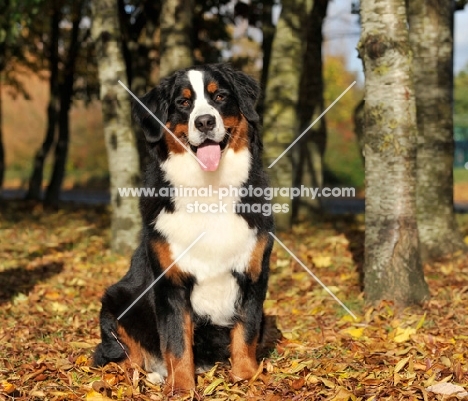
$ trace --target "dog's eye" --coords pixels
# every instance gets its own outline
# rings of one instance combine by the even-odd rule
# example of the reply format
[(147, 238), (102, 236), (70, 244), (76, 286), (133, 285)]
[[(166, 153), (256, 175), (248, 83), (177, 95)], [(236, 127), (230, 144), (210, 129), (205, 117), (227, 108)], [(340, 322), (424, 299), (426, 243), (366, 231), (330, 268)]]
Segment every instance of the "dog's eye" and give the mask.
[(180, 99), (178, 103), (181, 107), (189, 107), (191, 105), (191, 101), (188, 99)]
[(221, 101), (225, 100), (226, 96), (222, 94), (217, 94), (215, 97), (215, 101), (218, 102), (223, 102)]

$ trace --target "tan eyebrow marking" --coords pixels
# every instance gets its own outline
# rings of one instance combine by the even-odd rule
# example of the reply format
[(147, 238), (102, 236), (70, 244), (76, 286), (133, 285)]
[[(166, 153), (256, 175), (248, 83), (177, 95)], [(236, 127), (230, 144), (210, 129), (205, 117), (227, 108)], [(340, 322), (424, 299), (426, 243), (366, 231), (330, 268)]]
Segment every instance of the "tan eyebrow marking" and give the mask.
[(214, 82), (210, 82), (207, 86), (207, 91), (212, 94), (213, 93), (217, 91), (218, 89), (218, 85)]
[(184, 88), (182, 92), (182, 96), (185, 98), (190, 99), (192, 97), (192, 93), (190, 89), (186, 88)]

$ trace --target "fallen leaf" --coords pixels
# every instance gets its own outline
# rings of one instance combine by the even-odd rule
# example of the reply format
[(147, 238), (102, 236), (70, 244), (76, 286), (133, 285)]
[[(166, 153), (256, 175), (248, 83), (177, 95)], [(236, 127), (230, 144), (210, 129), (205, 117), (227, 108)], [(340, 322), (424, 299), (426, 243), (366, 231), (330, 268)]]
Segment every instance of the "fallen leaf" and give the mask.
[(408, 362), (409, 361), (411, 357), (408, 357), (401, 360), (395, 365), (394, 372), (397, 373), (401, 371)]
[(211, 395), (216, 389), (220, 384), (224, 382), (224, 379), (222, 378), (218, 378), (214, 380), (205, 388), (205, 389), (203, 393), (205, 395)]
[(343, 333), (351, 335), (352, 337), (357, 339), (362, 337), (364, 332), (364, 327), (360, 327), (358, 328), (354, 327), (350, 327), (341, 331)]
[(416, 333), (416, 329), (410, 327), (406, 328), (402, 328), (398, 327), (396, 330), (395, 336), (392, 340), (397, 343), (402, 343), (410, 340), (411, 335)]
[(331, 257), (329, 256), (318, 255), (313, 257), (312, 256), (312, 261), (317, 268), (325, 268), (330, 266), (331, 264)]
[(468, 396), (468, 392), (462, 387), (458, 385), (455, 385), (451, 383), (447, 383), (443, 382), (445, 383), (440, 383), (427, 387), (426, 390), (436, 394), (449, 395), (455, 395), (460, 397), (464, 397)]
[(5, 380), (2, 380), (0, 383), (0, 390), (6, 393), (6, 394), (10, 394), (14, 392), (16, 388), (13, 384)]

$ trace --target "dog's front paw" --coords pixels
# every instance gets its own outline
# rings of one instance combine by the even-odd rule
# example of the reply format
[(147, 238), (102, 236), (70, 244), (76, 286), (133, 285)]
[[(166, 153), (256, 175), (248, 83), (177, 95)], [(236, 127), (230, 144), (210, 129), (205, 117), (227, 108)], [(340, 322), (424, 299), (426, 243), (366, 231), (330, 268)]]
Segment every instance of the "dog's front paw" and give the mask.
[(232, 381), (235, 382), (251, 379), (256, 373), (258, 369), (258, 364), (254, 361), (250, 359), (244, 359), (242, 363), (238, 363), (233, 366), (230, 375)]
[(195, 389), (195, 379), (193, 375), (183, 374), (182, 375), (180, 371), (178, 375), (171, 375), (171, 374), (167, 377), (164, 391), (165, 395), (181, 391), (186, 392), (190, 391)]

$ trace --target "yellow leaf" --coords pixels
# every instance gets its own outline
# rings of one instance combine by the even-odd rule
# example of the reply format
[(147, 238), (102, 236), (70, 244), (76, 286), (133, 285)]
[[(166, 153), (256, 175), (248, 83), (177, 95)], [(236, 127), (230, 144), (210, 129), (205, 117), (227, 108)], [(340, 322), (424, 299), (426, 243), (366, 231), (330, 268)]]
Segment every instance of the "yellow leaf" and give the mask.
[(88, 361), (88, 357), (85, 355), (83, 354), (79, 356), (78, 357), (75, 362), (75, 364), (79, 366), (83, 365), (87, 365)]
[(394, 372), (397, 373), (401, 371), (408, 362), (410, 358), (411, 357), (408, 357), (401, 360), (395, 365)]
[(396, 330), (394, 339), (392, 340), (397, 343), (401, 343), (405, 342), (409, 340), (411, 335), (416, 333), (416, 329), (409, 327), (404, 329), (399, 327)]
[(309, 277), (308, 273), (304, 272), (295, 272), (297, 273), (292, 273), (291, 276), (293, 280), (300, 281), (304, 280), (309, 279)]
[(317, 268), (325, 268), (330, 266), (331, 264), (331, 257), (329, 256), (323, 256), (319, 255), (313, 257), (312, 260), (314, 264)]
[(335, 383), (329, 380), (324, 378), (320, 378), (320, 379), (325, 386), (329, 388), (334, 388), (336, 387)]
[(64, 295), (56, 291), (47, 291), (45, 294), (45, 298), (49, 300), (56, 300), (62, 297)]
[[(344, 315), (340, 320), (340, 322), (347, 322), (356, 323), (356, 321), (352, 316), (347, 314), (348, 315)], [(359, 322), (361, 320), (358, 316), (358, 320), (357, 321)]]
[(338, 391), (330, 400), (331, 401), (346, 401), (354, 399), (353, 394), (343, 387), (340, 387)]
[(447, 265), (449, 266), (443, 265), (440, 267), (440, 271), (445, 275), (449, 275), (452, 274), (453, 270), (453, 265)]
[(210, 370), (205, 373), (205, 377), (209, 379), (211, 379), (213, 378), (216, 371), (218, 367), (218, 366), (216, 363)]
[(89, 343), (83, 342), (71, 341), (73, 342), (69, 342), (69, 346), (70, 345), (74, 348), (81, 348), (83, 349), (92, 348), (96, 346), (96, 344)]
[(59, 313), (64, 312), (68, 310), (68, 307), (64, 304), (57, 302), (53, 302), (52, 301), (51, 306), (52, 311), (57, 312)]
[(307, 367), (307, 364), (301, 363), (297, 363), (299, 364), (292, 364), (296, 366), (294, 366), (290, 367), (292, 368), (288, 370), (288, 373), (292, 374), (297, 373), (303, 370)]
[(419, 321), (416, 327), (416, 330), (420, 329), (423, 325), (425, 321), (425, 319), (427, 312), (425, 312), (421, 319)]
[(0, 382), (0, 390), (8, 394), (13, 393), (15, 390), (16, 389), (14, 385), (5, 380), (4, 380)]
[(205, 389), (203, 393), (205, 395), (211, 395), (215, 390), (217, 386), (224, 382), (224, 379), (222, 378), (217, 378), (208, 386)]
[(86, 395), (86, 401), (104, 401), (111, 400), (111, 399), (105, 396), (100, 393), (93, 390), (90, 390)]
[(354, 327), (352, 327), (342, 330), (342, 333), (348, 334), (352, 336), (354, 338), (360, 338), (363, 336), (364, 328), (362, 327), (358, 328)]

